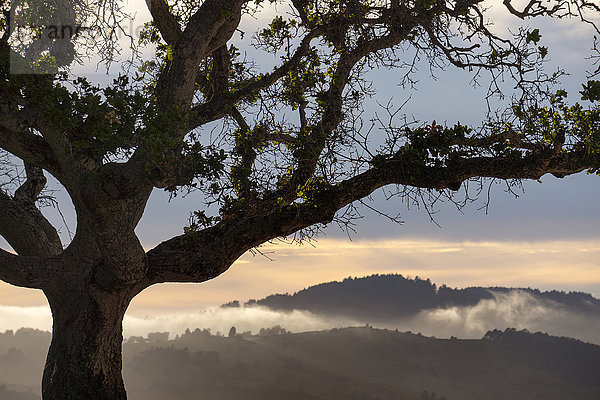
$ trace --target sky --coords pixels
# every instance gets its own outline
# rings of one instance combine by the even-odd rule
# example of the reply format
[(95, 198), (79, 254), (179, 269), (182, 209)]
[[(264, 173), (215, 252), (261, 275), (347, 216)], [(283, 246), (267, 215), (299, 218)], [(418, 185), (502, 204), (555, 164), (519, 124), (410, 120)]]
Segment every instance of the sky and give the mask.
[[(533, 287), (547, 290), (584, 291), (600, 297), (600, 211), (597, 200), (600, 196), (600, 177), (583, 173), (562, 179), (546, 176), (539, 182), (526, 182), (510, 194), (504, 182), (490, 182), (490, 201), (487, 208), (485, 197), (459, 210), (453, 204), (443, 203), (436, 205), (433, 222), (425, 209), (394, 199), (385, 202), (385, 193), (376, 193), (369, 204), (393, 214), (399, 213), (403, 223), (395, 224), (362, 206), (363, 218), (355, 222), (355, 232), (347, 232), (334, 225), (327, 227), (323, 235), (301, 246), (280, 241), (266, 244), (259, 249), (263, 255), (246, 253), (226, 273), (214, 280), (200, 284), (164, 284), (147, 289), (134, 300), (128, 313), (131, 318), (152, 318), (168, 315), (183, 315), (233, 300), (245, 301), (275, 293), (294, 292), (316, 283), (379, 273), (392, 273), (429, 278), (434, 282), (454, 287), (481, 286)], [(417, 91), (408, 92), (399, 86), (394, 72), (380, 72), (372, 76), (381, 89), (377, 99), (381, 104), (391, 100), (398, 105), (411, 98), (402, 111), (422, 121), (477, 123), (485, 115), (484, 90), (472, 87), (468, 73), (450, 70), (437, 72), (435, 80), (423, 71)], [(563, 85), (571, 94), (570, 100), (577, 101), (577, 92), (591, 63), (585, 59), (592, 44), (591, 30), (573, 22), (543, 23), (541, 44), (550, 47), (550, 69), (559, 64), (570, 73)], [(137, 231), (143, 245), (149, 249), (164, 240), (181, 233), (191, 210), (202, 208), (201, 199), (194, 195), (170, 199), (166, 193), (157, 190), (152, 196)], [(0, 287), (0, 315), (4, 315), (0, 330), (31, 324), (49, 327), (50, 320), (43, 295), (37, 291), (13, 287), (2, 283)], [(65, 194), (58, 192), (62, 212), (71, 231), (75, 228), (74, 212)], [(62, 237), (68, 237), (67, 230), (56, 210), (46, 209), (45, 213), (61, 230)], [(511, 26), (507, 18), (494, 14), (497, 29), (502, 30)], [(268, 16), (243, 22), (246, 30), (264, 23)], [(143, 20), (145, 13), (139, 10), (138, 17)]]

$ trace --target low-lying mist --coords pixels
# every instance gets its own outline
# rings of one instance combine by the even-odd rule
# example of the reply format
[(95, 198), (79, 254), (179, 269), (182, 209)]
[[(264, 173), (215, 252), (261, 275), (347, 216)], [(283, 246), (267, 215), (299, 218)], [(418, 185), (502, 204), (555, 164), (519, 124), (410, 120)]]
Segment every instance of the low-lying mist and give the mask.
[(220, 332), (226, 334), (233, 325), (238, 332), (250, 331), (257, 334), (261, 328), (279, 325), (289, 331), (294, 332), (312, 331), (369, 324), (376, 327), (416, 332), (445, 339), (454, 336), (460, 338), (481, 338), (488, 330), (509, 328), (524, 329), (534, 332), (539, 331), (558, 336), (565, 336), (600, 345), (600, 315), (574, 313), (549, 300), (542, 300), (524, 291), (515, 290), (507, 293), (492, 292), (495, 298), (479, 301), (475, 306), (440, 308), (424, 310), (414, 316), (394, 321), (361, 321), (341, 316), (329, 316), (314, 314), (307, 311), (280, 312), (257, 306), (230, 308), (210, 308), (194, 313), (177, 314), (143, 318), (127, 316), (125, 322), (125, 335), (144, 335), (149, 332), (160, 331), (169, 331), (172, 336), (183, 333), (187, 328), (208, 328), (214, 333)]
[(239, 333), (249, 331), (253, 333), (258, 333), (263, 328), (279, 325), (291, 332), (317, 331), (340, 327), (360, 325), (360, 322), (341, 317), (328, 317), (314, 314), (308, 311), (280, 312), (257, 306), (253, 307), (226, 308), (216, 307), (207, 308), (201, 311), (192, 313), (182, 313), (142, 318), (126, 315), (124, 325), (124, 336), (144, 336), (149, 332), (170, 332), (171, 336), (184, 333), (187, 328), (192, 330), (196, 328), (209, 329), (214, 333), (219, 333), (227, 334), (233, 325)]
[[(551, 301), (540, 299), (523, 291), (515, 290), (507, 293), (492, 292), (495, 298), (482, 300), (473, 306), (440, 308), (424, 310), (413, 316), (393, 321), (366, 321), (337, 316), (318, 315), (307, 311), (280, 312), (257, 306), (232, 308), (228, 307), (211, 307), (200, 311), (141, 317), (126, 314), (124, 325), (124, 336), (146, 336), (150, 332), (170, 332), (172, 338), (188, 329), (209, 329), (214, 333), (227, 334), (233, 325), (238, 333), (250, 331), (256, 335), (261, 329), (278, 325), (291, 332), (315, 331), (350, 326), (358, 326), (368, 324), (376, 327), (416, 332), (445, 339), (454, 336), (460, 338), (481, 338), (488, 330), (509, 328), (524, 329), (534, 332), (539, 331), (558, 336), (565, 336), (600, 345), (600, 315), (574, 313)], [(51, 330), (51, 317), (48, 307), (24, 307), (0, 306), (0, 332), (9, 329), (15, 330), (21, 327), (30, 327), (47, 331)]]
[(15, 331), (22, 327), (32, 328), (46, 331), (50, 331), (52, 327), (52, 320), (50, 310), (48, 306), (32, 307), (24, 307), (0, 305), (0, 332), (11, 330)]
[(547, 300), (541, 300), (530, 294), (523, 291), (515, 290), (508, 293), (499, 293), (491, 291), (494, 295), (494, 299), (484, 300), (479, 301), (475, 306), (441, 308), (422, 311), (413, 317), (398, 321), (393, 324), (377, 324), (381, 327), (394, 328), (405, 331), (420, 332), (425, 335), (446, 338), (453, 336), (461, 338), (480, 338), (489, 330), (498, 329), (515, 328), (519, 330), (526, 329), (532, 332), (538, 331), (557, 336), (565, 336), (600, 345), (600, 315), (594, 315), (570, 312), (558, 304)]

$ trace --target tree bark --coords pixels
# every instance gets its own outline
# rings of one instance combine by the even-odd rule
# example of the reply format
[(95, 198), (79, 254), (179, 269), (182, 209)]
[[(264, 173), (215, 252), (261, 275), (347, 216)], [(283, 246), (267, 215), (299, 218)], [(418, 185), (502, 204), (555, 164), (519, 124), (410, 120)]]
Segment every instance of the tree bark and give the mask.
[(62, 288), (63, 292), (58, 295), (46, 293), (51, 307), (53, 318), (52, 341), (49, 350), (42, 380), (42, 394), (44, 400), (123, 400), (127, 398), (122, 378), (122, 322), (130, 298), (125, 292), (113, 293), (104, 292), (89, 284), (84, 290)]

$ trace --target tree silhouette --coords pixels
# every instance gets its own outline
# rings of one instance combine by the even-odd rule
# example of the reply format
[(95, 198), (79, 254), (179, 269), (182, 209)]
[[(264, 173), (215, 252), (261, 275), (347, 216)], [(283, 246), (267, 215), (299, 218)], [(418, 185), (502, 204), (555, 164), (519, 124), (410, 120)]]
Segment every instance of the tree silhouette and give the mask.
[(237, 333), (236, 327), (232, 326), (229, 331), (228, 336), (229, 338), (233, 338), (236, 337)]
[[(131, 300), (144, 289), (162, 282), (201, 282), (217, 277), (244, 253), (271, 239), (290, 236), (300, 240), (332, 221), (348, 223), (352, 217), (352, 204), (386, 185), (396, 185), (398, 195), (418, 199), (424, 191), (450, 198), (463, 182), (485, 178), (512, 179), (538, 179), (547, 172), (559, 177), (587, 170), (598, 171), (598, 81), (587, 82), (582, 93), (595, 106), (566, 105), (563, 91), (552, 93), (548, 88), (561, 74), (545, 75), (541, 65), (549, 49), (538, 45), (541, 31), (521, 29), (505, 37), (492, 32), (482, 0), (394, 0), (387, 2), (356, 0), (292, 0), (289, 14), (275, 16), (270, 24), (251, 37), (257, 52), (274, 53), (281, 61), (271, 70), (262, 70), (231, 44), (243, 15), (257, 13), (265, 4), (260, 0), (147, 1), (153, 19), (142, 33), (142, 43), (155, 47), (155, 56), (142, 62), (137, 73), (117, 78), (112, 85), (100, 86), (64, 73), (87, 46), (109, 63), (115, 60), (119, 43), (115, 34), (123, 22), (121, 3), (78, 0), (2, 1), (0, 52), (0, 148), (11, 155), (4, 159), (0, 197), (0, 233), (17, 253), (0, 251), (0, 279), (14, 285), (44, 290), (53, 314), (53, 335), (42, 382), (43, 399), (126, 399), (121, 373), (122, 319)], [(375, 120), (372, 129), (364, 129), (361, 104), (371, 92), (365, 73), (374, 69), (397, 69), (406, 88), (412, 88), (416, 59), (426, 59), (432, 69), (452, 66), (491, 75), (490, 96), (500, 89), (500, 81), (511, 79), (517, 89), (514, 107), (474, 129), (461, 125), (413, 125), (394, 120)], [(155, 187), (172, 191), (201, 190), (209, 206), (196, 212), (183, 233), (145, 252), (134, 231)], [(67, 190), (77, 212), (77, 232), (67, 247), (37, 207), (49, 173)], [(596, 13), (599, 7), (591, 2), (531, 0), (521, 11), (505, 0), (503, 10), (519, 20), (534, 17), (577, 17), (586, 22), (588, 13)], [(99, 29), (66, 30), (87, 24)], [(220, 120), (222, 132), (208, 133)], [(389, 106), (390, 117), (398, 114)]]

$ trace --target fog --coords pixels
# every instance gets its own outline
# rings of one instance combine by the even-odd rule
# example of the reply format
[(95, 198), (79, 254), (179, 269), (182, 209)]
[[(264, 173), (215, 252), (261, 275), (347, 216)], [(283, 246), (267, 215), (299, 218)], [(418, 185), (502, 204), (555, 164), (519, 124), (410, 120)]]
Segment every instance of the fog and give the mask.
[[(509, 328), (526, 329), (532, 332), (539, 331), (558, 336), (565, 336), (600, 345), (600, 315), (574, 313), (551, 301), (543, 300), (523, 291), (515, 290), (507, 293), (492, 292), (496, 298), (488, 300), (482, 300), (474, 306), (441, 308), (422, 311), (414, 316), (396, 321), (364, 321), (348, 318), (319, 315), (306, 311), (280, 312), (257, 306), (253, 307), (226, 308), (212, 307), (196, 312), (175, 313), (142, 317), (126, 315), (124, 325), (124, 336), (146, 336), (151, 332), (170, 332), (171, 337), (182, 334), (187, 329), (209, 329), (214, 333), (227, 334), (232, 325), (236, 327), (237, 332), (251, 332), (255, 335), (262, 328), (278, 325), (291, 332), (315, 331), (343, 327), (369, 324), (375, 327), (393, 329), (442, 338), (456, 337), (461, 338), (481, 338), (488, 330)], [(48, 307), (26, 307), (0, 306), (0, 332), (10, 329), (15, 330), (21, 327), (29, 327), (47, 331), (51, 330), (51, 317)]]
[(11, 330), (15, 331), (20, 328), (23, 327), (33, 328), (46, 331), (50, 331), (52, 326), (52, 321), (49, 306), (31, 307), (24, 307), (0, 305), (0, 332)]
[(425, 310), (413, 317), (389, 326), (383, 323), (381, 327), (393, 327), (402, 330), (407, 330), (441, 338), (447, 338), (451, 336), (462, 338), (480, 338), (489, 330), (498, 329), (503, 330), (507, 328), (526, 329), (532, 332), (540, 331), (557, 336), (565, 336), (600, 345), (600, 315), (574, 313), (566, 310), (559, 305), (550, 301), (541, 300), (525, 292), (516, 290), (508, 293), (502, 293), (492, 292), (496, 298), (489, 300), (481, 300), (477, 305), (469, 307), (453, 307), (442, 309)]
[(581, 314), (568, 311), (558, 304), (547, 300), (541, 300), (526, 292), (515, 290), (507, 293), (492, 292), (496, 298), (489, 300), (483, 300), (474, 306), (441, 308), (422, 311), (415, 316), (397, 321), (376, 322), (372, 321), (362, 321), (341, 317), (330, 317), (297, 310), (290, 313), (273, 311), (263, 307), (217, 308), (209, 308), (197, 313), (175, 314), (144, 318), (126, 317), (125, 326), (125, 335), (138, 335), (143, 336), (149, 332), (160, 331), (169, 331), (172, 336), (183, 333), (187, 328), (208, 328), (214, 333), (227, 333), (231, 327), (235, 326), (238, 332), (250, 331), (257, 334), (261, 328), (279, 325), (291, 332), (297, 332), (321, 330), (349, 326), (359, 326), (368, 323), (376, 327), (418, 332), (424, 335), (445, 338), (453, 336), (461, 338), (481, 338), (488, 330), (509, 328), (526, 329), (532, 332), (540, 331), (553, 335), (571, 337), (600, 345), (600, 315)]
[(227, 334), (232, 326), (236, 327), (237, 332), (247, 332), (258, 333), (263, 328), (278, 325), (292, 332), (317, 331), (340, 327), (360, 325), (360, 322), (351, 319), (320, 316), (307, 311), (296, 310), (290, 313), (273, 311), (264, 307), (251, 307), (227, 308), (211, 307), (195, 313), (181, 313), (142, 318), (130, 316), (125, 316), (124, 329), (125, 336), (144, 336), (149, 332), (170, 332), (171, 336), (182, 333), (187, 329), (193, 330), (197, 328), (209, 329), (214, 333)]

